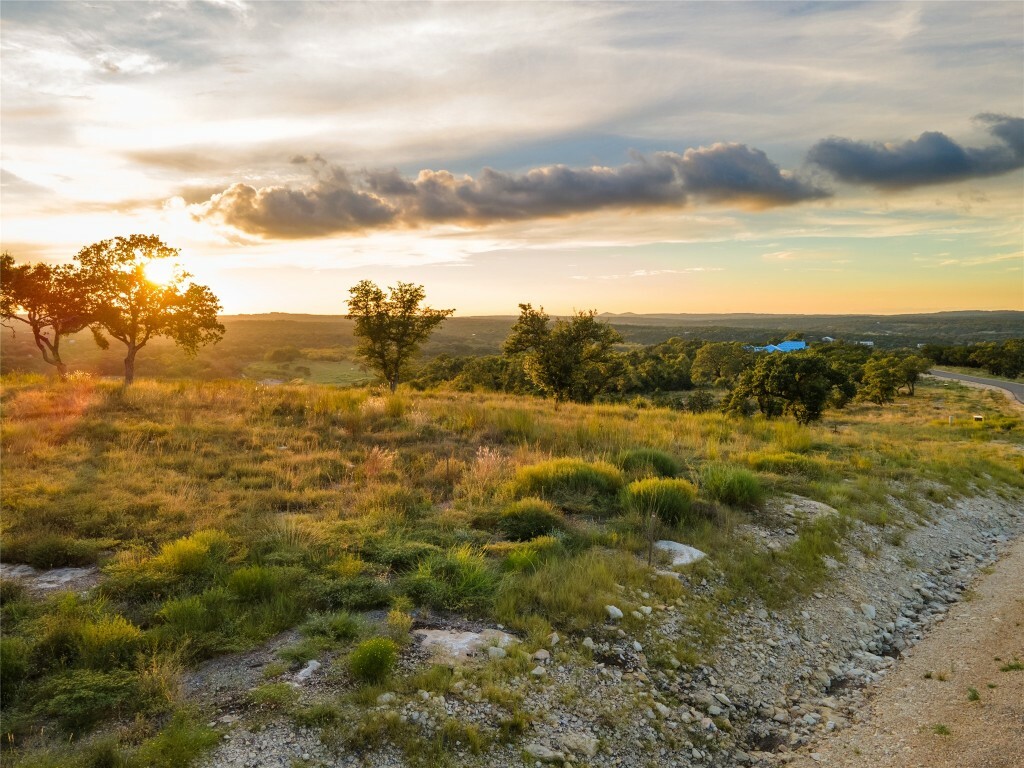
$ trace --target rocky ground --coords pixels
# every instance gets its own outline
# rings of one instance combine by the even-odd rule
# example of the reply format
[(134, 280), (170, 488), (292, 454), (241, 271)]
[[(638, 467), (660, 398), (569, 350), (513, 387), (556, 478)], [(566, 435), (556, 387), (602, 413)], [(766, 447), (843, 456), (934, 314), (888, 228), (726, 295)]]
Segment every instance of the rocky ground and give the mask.
[[(448, 690), (385, 693), (369, 704), (372, 717), (436, 745), (447, 724), (475, 725), (481, 733), (493, 734), (514, 705), (490, 697), (475, 668), (502, 657), (521, 660), (506, 682), (517, 702), (514, 707), (531, 718), (523, 733), (505, 744), (498, 740), (477, 756), (456, 738), (445, 743), (454, 765), (554, 764), (601, 767), (779, 765), (795, 760), (823, 735), (852, 728), (865, 717), (867, 693), (968, 593), (973, 580), (996, 561), (1024, 529), (1021, 499), (974, 498), (935, 506), (929, 520), (907, 532), (904, 541), (864, 525), (850, 538), (856, 545), (844, 562), (832, 561), (833, 579), (804, 604), (778, 613), (756, 605), (728, 620), (713, 664), (686, 669), (674, 659), (656, 665), (646, 651), (688, 628), (681, 604), (660, 604), (650, 592), (622, 592), (625, 621), (613, 617), (592, 637), (553, 637), (532, 654), (494, 634), (474, 648), (462, 649)], [(203, 764), (204, 768), (270, 768), (274, 766), (400, 766), (408, 763), (397, 747), (355, 752), (316, 728), (297, 727), (288, 718), (253, 714), (245, 704), (246, 692), (262, 682), (277, 650), (295, 639), (286, 635), (256, 652), (215, 661), (195, 672), (187, 682), (188, 693), (210, 712), (210, 721), (223, 731), (223, 742)], [(790, 496), (774, 505), (763, 526), (749, 531), (770, 547), (784, 546), (799, 522), (835, 511), (815, 502)], [(327, 657), (285, 676), (306, 703), (326, 700), (351, 687), (342, 668)], [(423, 633), (403, 655), (403, 669), (423, 668), (436, 649), (425, 648)], [(426, 629), (478, 633), (489, 628), (469, 622), (436, 621)]]

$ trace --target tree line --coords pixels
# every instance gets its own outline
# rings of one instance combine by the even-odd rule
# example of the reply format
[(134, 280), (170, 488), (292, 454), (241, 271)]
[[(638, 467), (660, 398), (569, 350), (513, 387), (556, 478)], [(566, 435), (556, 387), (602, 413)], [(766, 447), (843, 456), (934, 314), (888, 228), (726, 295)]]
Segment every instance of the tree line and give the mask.
[(1017, 378), (1024, 375), (1024, 339), (1016, 338), (998, 342), (985, 342), (967, 345), (951, 345), (927, 344), (922, 347), (922, 353), (939, 365), (974, 368), (982, 370), (994, 376)]

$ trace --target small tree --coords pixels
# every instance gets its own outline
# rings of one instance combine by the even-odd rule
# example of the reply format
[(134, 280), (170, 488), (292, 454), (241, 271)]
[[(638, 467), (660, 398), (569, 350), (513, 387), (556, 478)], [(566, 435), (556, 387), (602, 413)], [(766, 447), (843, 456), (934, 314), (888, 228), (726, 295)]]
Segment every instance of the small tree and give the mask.
[(355, 321), (355, 334), (359, 340), (356, 351), (366, 364), (380, 374), (392, 392), (396, 390), (401, 376), (405, 374), (419, 348), (437, 326), (454, 313), (454, 309), (438, 310), (419, 306), (425, 297), (423, 286), (400, 282), (389, 288), (389, 295), (371, 281), (363, 280), (351, 288), (348, 302), (348, 317)]
[(56, 367), (61, 380), (67, 377), (67, 367), (61, 356), (60, 345), (63, 337), (83, 330), (92, 322), (94, 309), (92, 299), (80, 271), (69, 265), (52, 266), (43, 263), (15, 265), (13, 257), (5, 251), (0, 257), (0, 316), (5, 324), (15, 320), (28, 326), (45, 362)]
[(899, 358), (891, 355), (883, 357), (873, 357), (866, 362), (860, 388), (858, 392), (858, 398), (880, 405), (893, 402), (899, 388), (904, 382), (904, 377), (902, 372)]
[(596, 311), (580, 312), (568, 320), (558, 320), (552, 325), (549, 317), (541, 308), (536, 310), (529, 304), (520, 304), (521, 314), (505, 343), (504, 350), (507, 355), (523, 354), (525, 371), (541, 390), (554, 396), (556, 401), (592, 402), (597, 395), (608, 388), (613, 379), (621, 372), (620, 360), (613, 350), (613, 345), (622, 340), (618, 332), (609, 325), (596, 320)]
[(918, 355), (909, 355), (901, 359), (899, 369), (901, 374), (902, 380), (901, 386), (907, 386), (909, 396), (914, 396), (915, 392), (915, 386), (921, 375), (928, 372), (932, 365), (930, 360)]
[(166, 283), (157, 283), (146, 275), (146, 266), (155, 260), (177, 257), (178, 250), (167, 246), (156, 235), (133, 235), (101, 241), (82, 249), (77, 256), (95, 304), (93, 327), (98, 343), (105, 348), (109, 345), (101, 331), (126, 345), (127, 352), (124, 362), (125, 386), (134, 382), (136, 354), (154, 337), (166, 336), (192, 356), (203, 345), (220, 341), (225, 329), (216, 319), (221, 305), (208, 287), (185, 282), (191, 275), (180, 270)]

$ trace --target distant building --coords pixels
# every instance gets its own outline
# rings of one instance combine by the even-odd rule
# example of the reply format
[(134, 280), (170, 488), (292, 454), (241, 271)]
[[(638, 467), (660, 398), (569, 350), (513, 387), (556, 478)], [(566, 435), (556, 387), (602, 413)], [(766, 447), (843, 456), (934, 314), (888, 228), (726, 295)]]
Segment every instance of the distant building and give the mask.
[(821, 340), (822, 342), (827, 343), (831, 343), (835, 342), (835, 338), (828, 336), (823, 336)]
[(873, 347), (874, 345), (874, 341), (864, 340), (856, 342), (860, 345), (868, 347)]
[(752, 348), (754, 352), (766, 352), (770, 353), (777, 352), (789, 352), (805, 350), (807, 346), (806, 342), (802, 340), (789, 340), (776, 344), (770, 344), (765, 346)]

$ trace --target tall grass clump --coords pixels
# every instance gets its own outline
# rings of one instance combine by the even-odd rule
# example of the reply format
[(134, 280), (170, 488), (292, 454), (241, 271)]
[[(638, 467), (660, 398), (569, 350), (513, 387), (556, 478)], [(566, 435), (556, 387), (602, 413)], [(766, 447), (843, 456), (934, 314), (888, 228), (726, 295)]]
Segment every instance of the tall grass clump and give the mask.
[(663, 477), (676, 477), (682, 470), (682, 466), (673, 456), (663, 451), (651, 448), (636, 448), (621, 451), (616, 458), (616, 463), (623, 471), (636, 475), (655, 475)]
[(349, 657), (349, 668), (355, 678), (362, 681), (372, 683), (378, 682), (386, 678), (394, 667), (398, 654), (398, 647), (392, 639), (379, 637), (367, 640), (359, 644), (352, 652)]
[(414, 601), (439, 609), (481, 613), (490, 605), (498, 579), (490, 564), (483, 555), (467, 544), (442, 552), (434, 553), (421, 562), (417, 568), (404, 579), (405, 590)]
[(695, 507), (696, 490), (692, 484), (686, 480), (658, 478), (649, 478), (635, 481), (625, 488), (622, 495), (622, 503), (627, 511), (645, 518), (653, 513), (664, 523), (674, 526), (679, 524), (696, 522), (700, 516)]
[(576, 556), (549, 560), (541, 567), (531, 572), (522, 572), (509, 577), (503, 582), (495, 603), (495, 615), (500, 621), (518, 628), (527, 628), (531, 616), (539, 615), (554, 625), (572, 631), (581, 631), (601, 623), (606, 617), (605, 605), (615, 603), (621, 606), (621, 597), (616, 588), (616, 584), (626, 583), (640, 570), (637, 561), (630, 555), (623, 553), (613, 554), (592, 550)]
[(604, 462), (589, 463), (578, 459), (561, 458), (547, 461), (521, 468), (513, 479), (511, 489), (516, 497), (533, 496), (541, 497), (570, 512), (607, 513), (613, 507), (616, 495), (623, 483), (621, 472), (616, 468)]
[(704, 495), (722, 503), (738, 508), (751, 509), (758, 507), (763, 503), (765, 494), (758, 478), (755, 474), (742, 468), (720, 463), (712, 463), (702, 467), (699, 476), (700, 490)]
[(549, 503), (539, 498), (526, 498), (508, 505), (501, 511), (498, 523), (499, 528), (507, 538), (517, 541), (527, 541), (563, 528), (564, 520), (562, 514)]

